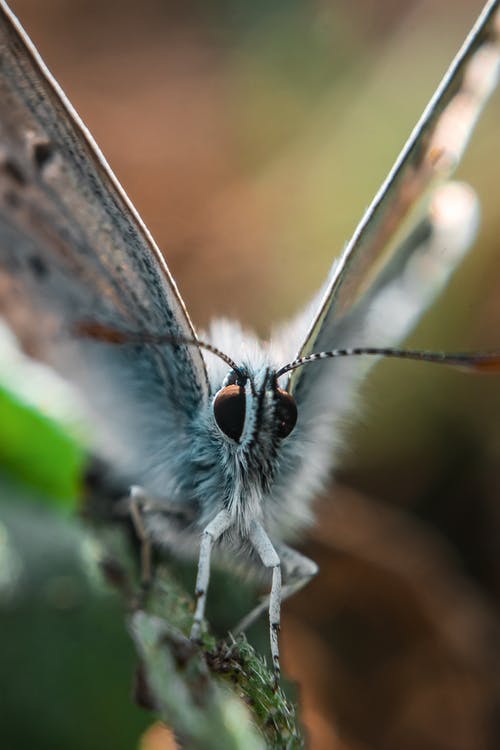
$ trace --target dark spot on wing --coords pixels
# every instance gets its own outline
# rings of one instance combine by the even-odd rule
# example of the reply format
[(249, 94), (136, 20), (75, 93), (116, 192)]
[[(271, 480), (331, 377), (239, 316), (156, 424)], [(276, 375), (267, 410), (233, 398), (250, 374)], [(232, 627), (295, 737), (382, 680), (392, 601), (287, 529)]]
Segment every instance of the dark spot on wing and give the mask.
[(26, 178), (20, 167), (10, 158), (6, 158), (1, 165), (6, 175), (19, 186), (25, 186), (27, 182)]
[(28, 258), (28, 263), (35, 276), (40, 279), (45, 277), (50, 272), (45, 262), (37, 255), (34, 255)]
[(48, 163), (52, 160), (55, 153), (55, 149), (51, 142), (47, 141), (38, 141), (33, 144), (33, 160), (36, 168), (40, 171), (46, 167)]

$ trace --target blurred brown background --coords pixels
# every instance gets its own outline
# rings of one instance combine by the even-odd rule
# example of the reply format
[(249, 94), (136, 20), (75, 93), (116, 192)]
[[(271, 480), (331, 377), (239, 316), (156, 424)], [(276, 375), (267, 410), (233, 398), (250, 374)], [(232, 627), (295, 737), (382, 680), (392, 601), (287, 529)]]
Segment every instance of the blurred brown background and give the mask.
[[(479, 0), (367, 0), (169, 1), (13, 0), (11, 4), (91, 131), (163, 250), (196, 325), (205, 325), (213, 315), (236, 316), (265, 335), (271, 322), (289, 315), (313, 294), (386, 173), (483, 3)], [(499, 614), (500, 592), (500, 382), (498, 377), (474, 377), (414, 363), (387, 362), (378, 366), (363, 391), (363, 419), (349, 427), (338, 486), (318, 504), (321, 522), (305, 543), (305, 552), (321, 564), (321, 574), (311, 586), (286, 605), (283, 632), (285, 669), (298, 681), (311, 745), (316, 750), (492, 750), (500, 745)], [(498, 93), (481, 120), (459, 174), (480, 192), (484, 219), (477, 245), (447, 291), (411, 337), (411, 345), (452, 351), (500, 347), (500, 151), (498, 142), (500, 102)]]

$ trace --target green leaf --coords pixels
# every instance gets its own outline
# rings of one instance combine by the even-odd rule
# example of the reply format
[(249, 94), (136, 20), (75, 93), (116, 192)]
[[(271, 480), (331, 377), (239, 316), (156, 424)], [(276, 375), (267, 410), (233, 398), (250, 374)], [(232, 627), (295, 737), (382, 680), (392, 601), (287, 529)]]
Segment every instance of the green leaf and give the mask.
[(8, 390), (0, 387), (0, 470), (23, 483), (39, 490), (51, 505), (70, 510), (74, 508), (78, 497), (85, 460), (84, 450), (61, 426), (32, 407), (24, 403)]

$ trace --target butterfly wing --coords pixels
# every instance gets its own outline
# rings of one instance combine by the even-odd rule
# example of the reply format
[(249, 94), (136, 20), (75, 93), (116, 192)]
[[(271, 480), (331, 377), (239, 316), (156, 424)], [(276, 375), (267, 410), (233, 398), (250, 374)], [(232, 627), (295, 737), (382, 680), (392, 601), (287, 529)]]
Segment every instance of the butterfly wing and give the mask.
[[(448, 179), (459, 161), (482, 109), (497, 82), (499, 63), (499, 0), (488, 3), (455, 59), (385, 181), (362, 219), (339, 261), (333, 266), (327, 285), (315, 310), (312, 323), (308, 328), (299, 320), (292, 324), (299, 335), (305, 336), (298, 351), (293, 357), (343, 346), (394, 344), (410, 330), (422, 312), (434, 299), (465, 251), (459, 238), (457, 251), (448, 253), (434, 277), (430, 273), (420, 279), (420, 293), (414, 288), (412, 310), (397, 309), (386, 316), (382, 331), (379, 319), (370, 313), (384, 294), (388, 305), (391, 295), (390, 288), (401, 297), (404, 284), (410, 284), (412, 254), (426, 255), (421, 233), (426, 226), (430, 232), (428, 249), (434, 247), (437, 221), (444, 219), (448, 231), (450, 216), (442, 217), (443, 199), (439, 200), (438, 216), (426, 200), (436, 187)], [(297, 369), (291, 376), (289, 387), (299, 402), (311, 389), (311, 383), (319, 376), (316, 366)], [(419, 231), (404, 237), (404, 228), (423, 211)], [(335, 367), (345, 368), (345, 364), (333, 363), (328, 376), (332, 380)], [(470, 206), (471, 226), (475, 223), (475, 210)], [(464, 226), (463, 216), (457, 215), (457, 226)], [(451, 194), (445, 200), (451, 208)], [(472, 231), (465, 232), (472, 239)]]
[[(333, 267), (324, 289), (304, 313), (275, 333), (273, 340), (275, 362), (286, 362), (315, 351), (362, 346), (392, 346), (407, 334), (442, 288), (474, 240), (479, 222), (478, 201), (470, 187), (447, 181), (465, 146), (481, 110), (496, 81), (499, 64), (498, 34), (499, 20), (498, 0), (489, 3), (448, 72), (385, 182), (366, 213), (341, 258)], [(292, 372), (287, 385), (297, 401), (299, 417), (296, 428), (282, 445), (281, 466), (275, 479), (276, 506), (289, 510), (276, 519), (277, 532), (290, 539), (300, 526), (311, 522), (310, 501), (324, 486), (330, 475), (335, 451), (342, 442), (341, 427), (343, 417), (354, 410), (360, 381), (374, 361), (373, 357), (350, 357), (308, 364)], [(400, 223), (411, 215), (414, 220), (411, 230), (400, 234)], [(415, 211), (426, 195), (423, 210)]]
[(195, 333), (177, 289), (160, 252), (89, 133), (44, 64), (14, 15), (2, 0), (0, 4), (0, 310), (29, 352), (51, 363), (78, 383), (105, 422), (112, 413), (116, 418), (113, 433), (133, 433), (143, 452), (154, 449), (145, 423), (152, 417), (153, 423), (170, 422), (181, 428), (209, 393), (203, 357), (198, 348), (181, 344), (160, 346), (114, 346), (77, 337), (75, 329), (81, 321), (93, 320), (127, 331), (145, 331), (174, 337), (195, 338)]

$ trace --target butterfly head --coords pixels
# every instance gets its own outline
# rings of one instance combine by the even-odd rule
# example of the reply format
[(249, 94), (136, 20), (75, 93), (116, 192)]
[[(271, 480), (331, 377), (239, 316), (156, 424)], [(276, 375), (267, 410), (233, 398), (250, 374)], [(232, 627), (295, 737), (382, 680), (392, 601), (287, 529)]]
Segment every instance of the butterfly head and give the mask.
[(213, 415), (219, 430), (228, 438), (238, 444), (244, 445), (257, 440), (265, 430), (272, 438), (285, 439), (293, 430), (297, 421), (297, 409), (294, 398), (286, 391), (279, 387), (275, 371), (268, 367), (255, 375), (244, 367), (239, 367), (230, 371), (224, 380), (222, 386), (213, 399)]

